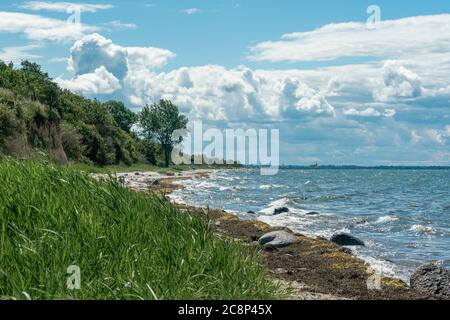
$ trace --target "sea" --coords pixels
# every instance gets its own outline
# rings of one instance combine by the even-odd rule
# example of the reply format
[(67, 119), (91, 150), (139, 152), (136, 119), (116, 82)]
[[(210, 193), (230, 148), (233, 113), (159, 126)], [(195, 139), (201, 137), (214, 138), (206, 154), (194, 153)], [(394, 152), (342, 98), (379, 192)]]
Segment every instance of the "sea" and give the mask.
[[(189, 180), (182, 182), (186, 188), (175, 191), (171, 196), (174, 201), (187, 204), (222, 209), (235, 214), (244, 219), (258, 219), (273, 226), (284, 226), (307, 236), (330, 238), (335, 232), (346, 232), (364, 241), (366, 247), (351, 247), (354, 254), (367, 262), (376, 270), (387, 276), (396, 277), (407, 281), (415, 268), (424, 263), (437, 260), (446, 267), (450, 267), (450, 169), (391, 168), (385, 169), (376, 168), (352, 169), (289, 168), (280, 170), (278, 174), (273, 176), (262, 176), (259, 169), (226, 170), (214, 172), (209, 178)], [(288, 207), (290, 212), (274, 215), (274, 208)], [(315, 211), (317, 215), (307, 215)]]

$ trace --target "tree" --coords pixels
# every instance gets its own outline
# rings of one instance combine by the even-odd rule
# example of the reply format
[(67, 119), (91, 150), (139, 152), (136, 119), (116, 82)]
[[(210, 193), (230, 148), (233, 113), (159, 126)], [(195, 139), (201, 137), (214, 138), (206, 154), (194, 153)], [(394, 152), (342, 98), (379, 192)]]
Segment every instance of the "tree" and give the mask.
[(160, 144), (164, 153), (165, 162), (165, 166), (168, 167), (170, 163), (170, 159), (171, 153), (175, 145), (182, 142), (182, 139), (177, 139), (175, 140), (171, 137), (175, 130), (186, 129), (188, 120), (184, 115), (180, 115), (179, 112), (178, 107), (168, 100), (160, 100), (159, 103), (144, 107), (139, 116), (139, 124), (143, 131), (144, 137), (149, 140)]
[(109, 111), (113, 116), (116, 122), (121, 129), (129, 133), (132, 126), (136, 123), (137, 119), (137, 115), (123, 104), (123, 102), (117, 101), (107, 101), (106, 105)]

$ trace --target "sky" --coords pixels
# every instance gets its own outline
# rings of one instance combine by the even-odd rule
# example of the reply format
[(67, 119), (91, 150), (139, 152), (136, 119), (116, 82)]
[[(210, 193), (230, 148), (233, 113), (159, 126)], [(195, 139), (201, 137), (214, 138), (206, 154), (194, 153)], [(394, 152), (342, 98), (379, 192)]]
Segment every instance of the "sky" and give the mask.
[(162, 98), (173, 100), (191, 121), (202, 120), (206, 125), (221, 128), (280, 128), (280, 161), (287, 164), (428, 165), (450, 165), (450, 2), (438, 0), (404, 1), (349, 0), (345, 1), (243, 0), (155, 0), (64, 2), (1, 0), (0, 5), (0, 59), (19, 63), (23, 58), (39, 63), (60, 86), (92, 98), (122, 100), (135, 111)]

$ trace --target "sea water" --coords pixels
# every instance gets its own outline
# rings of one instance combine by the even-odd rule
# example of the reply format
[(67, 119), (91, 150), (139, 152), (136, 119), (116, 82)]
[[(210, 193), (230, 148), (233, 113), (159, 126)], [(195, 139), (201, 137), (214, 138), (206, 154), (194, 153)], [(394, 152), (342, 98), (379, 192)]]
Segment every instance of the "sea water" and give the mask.
[[(398, 169), (282, 169), (276, 176), (261, 176), (259, 170), (220, 171), (213, 174), (207, 179), (184, 181), (185, 189), (176, 191), (172, 196), (177, 202), (223, 209), (235, 213), (242, 218), (256, 218), (274, 226), (286, 226), (297, 232), (310, 236), (330, 238), (335, 232), (347, 232), (366, 242), (366, 247), (352, 247), (354, 253), (388, 276), (393, 276), (408, 280), (410, 275), (416, 267), (423, 263), (431, 261), (441, 261), (447, 268), (450, 264), (450, 169)], [(272, 214), (277, 207), (288, 207), (290, 212), (277, 215)], [(318, 215), (308, 215), (309, 212), (318, 212)], [(250, 210), (256, 214), (248, 214)]]

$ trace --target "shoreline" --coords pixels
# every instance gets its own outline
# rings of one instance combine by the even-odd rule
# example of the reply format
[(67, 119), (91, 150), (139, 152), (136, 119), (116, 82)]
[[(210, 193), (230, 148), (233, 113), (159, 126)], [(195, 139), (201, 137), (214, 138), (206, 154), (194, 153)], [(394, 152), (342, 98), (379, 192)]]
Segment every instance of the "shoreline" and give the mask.
[[(218, 209), (176, 203), (169, 195), (174, 191), (184, 187), (180, 181), (194, 179), (204, 179), (218, 170), (197, 170), (168, 174), (163, 174), (152, 172), (137, 172), (119, 173), (112, 175), (133, 191), (164, 195), (180, 210), (206, 216), (210, 221), (215, 234), (221, 237), (227, 237), (257, 249), (260, 253), (261, 261), (266, 267), (271, 277), (284, 290), (289, 291), (290, 300), (326, 300), (359, 299), (365, 300), (376, 299), (399, 299), (403, 300), (432, 299), (437, 298), (411, 290), (404, 281), (396, 278), (383, 277), (377, 282), (381, 289), (368, 290), (368, 282), (372, 281), (373, 273), (368, 263), (354, 255), (344, 248), (326, 239), (316, 239), (297, 233), (285, 227), (275, 227), (256, 219), (241, 219), (235, 214)], [(258, 241), (263, 235), (276, 231), (283, 231), (295, 237), (296, 241), (287, 247), (278, 249), (260, 245)], [(95, 177), (105, 178), (109, 176), (96, 174)]]

